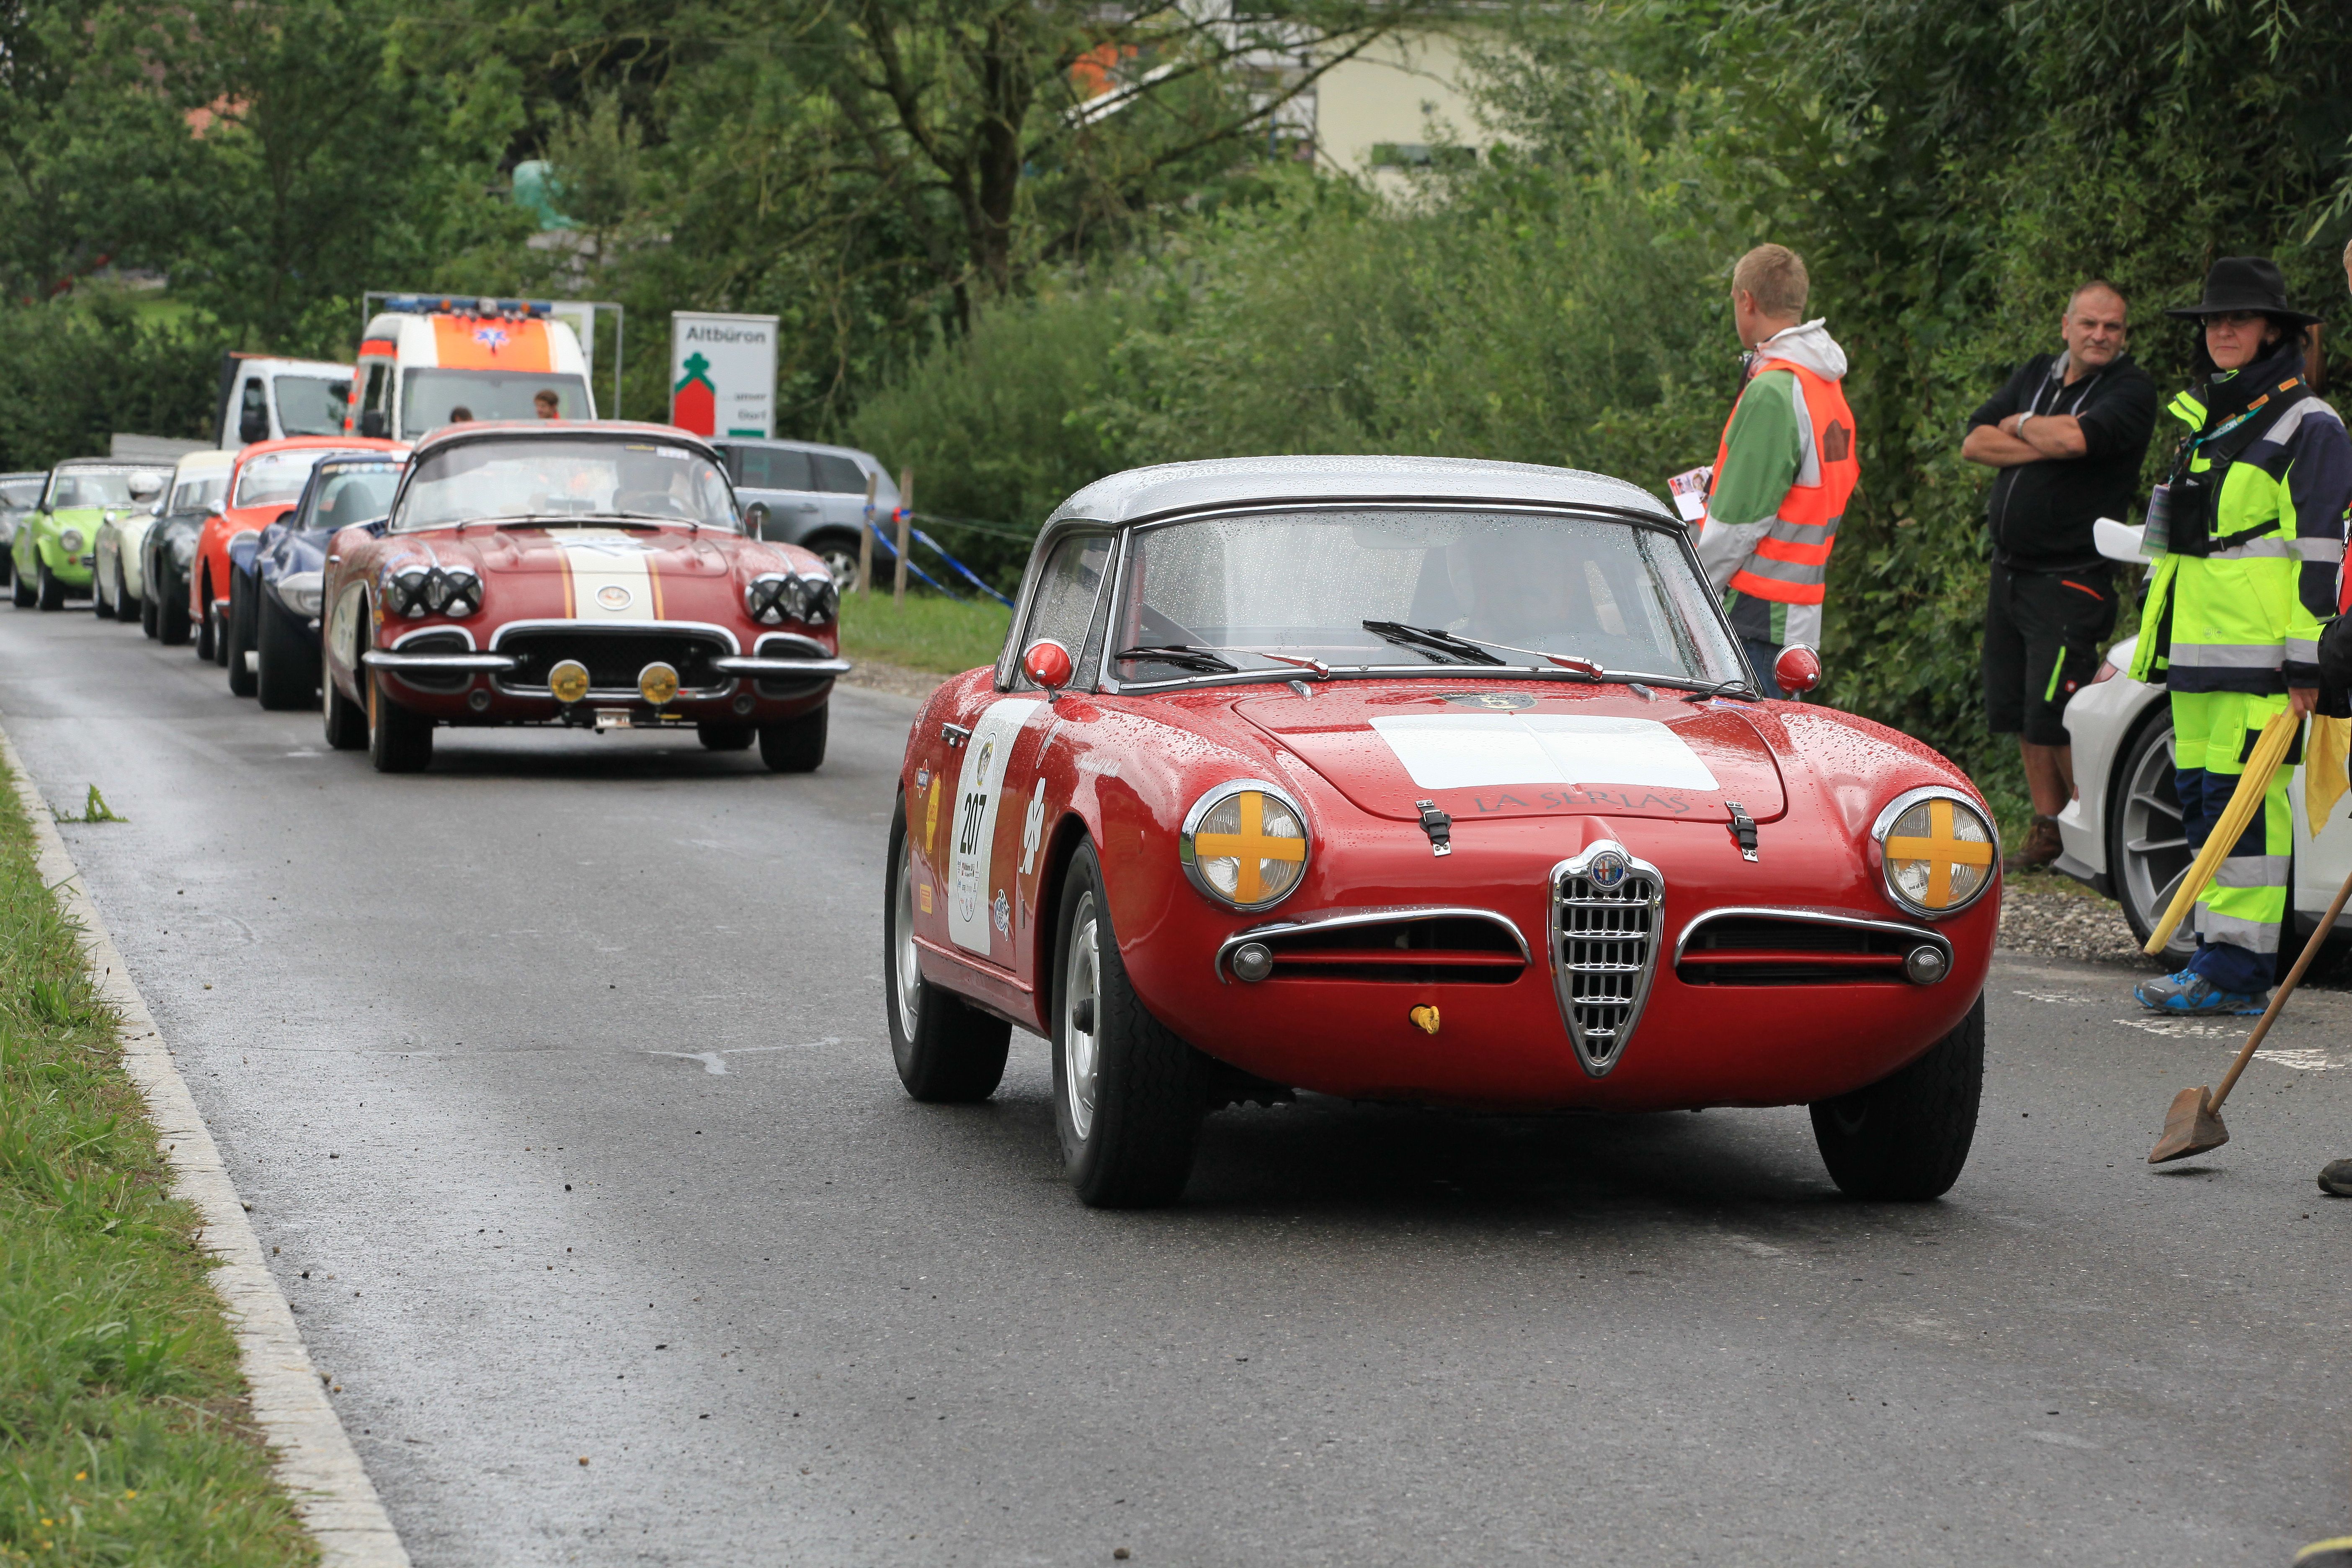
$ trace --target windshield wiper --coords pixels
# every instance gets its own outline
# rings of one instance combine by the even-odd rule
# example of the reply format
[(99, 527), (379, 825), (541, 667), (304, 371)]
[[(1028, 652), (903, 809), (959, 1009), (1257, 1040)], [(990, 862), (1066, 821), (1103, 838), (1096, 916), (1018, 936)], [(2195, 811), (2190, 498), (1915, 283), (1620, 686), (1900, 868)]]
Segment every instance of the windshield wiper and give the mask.
[(1730, 697), (1739, 700), (1760, 701), (1761, 698), (1745, 679), (1736, 677), (1689, 692), (1680, 700), (1686, 703), (1696, 703), (1720, 697)]
[(1122, 650), (1113, 657), (1119, 661), (1148, 661), (1163, 663), (1196, 672), (1212, 674), (1238, 673), (1240, 668), (1210, 650), (1190, 645), (1139, 646)]
[(1505, 662), (1475, 643), (1442, 630), (1420, 627), (1395, 621), (1366, 619), (1360, 623), (1363, 628), (1391, 642), (1426, 653), (1449, 655), (1452, 662), (1487, 666), (1500, 666)]

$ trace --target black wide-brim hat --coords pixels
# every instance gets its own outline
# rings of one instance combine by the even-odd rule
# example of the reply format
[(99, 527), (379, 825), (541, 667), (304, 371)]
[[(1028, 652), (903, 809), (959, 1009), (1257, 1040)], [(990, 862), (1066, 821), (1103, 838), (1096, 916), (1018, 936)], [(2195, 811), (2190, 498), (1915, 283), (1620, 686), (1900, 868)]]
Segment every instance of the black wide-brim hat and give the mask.
[(2292, 308), (2286, 301), (2283, 276), (2277, 266), (2266, 258), (2225, 258), (2215, 262), (2205, 279), (2203, 297), (2197, 305), (2167, 309), (2167, 316), (2189, 319), (2236, 312), (2254, 312), (2305, 325), (2322, 321), (2321, 316)]

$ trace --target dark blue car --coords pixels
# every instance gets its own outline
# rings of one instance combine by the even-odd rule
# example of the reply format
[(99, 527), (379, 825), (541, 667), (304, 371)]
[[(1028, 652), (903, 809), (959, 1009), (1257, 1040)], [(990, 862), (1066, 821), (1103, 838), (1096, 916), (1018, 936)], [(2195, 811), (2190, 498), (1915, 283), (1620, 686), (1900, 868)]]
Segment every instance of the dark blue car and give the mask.
[(299, 709), (318, 703), (321, 676), (321, 584), (328, 545), (337, 530), (384, 520), (404, 461), (400, 456), (355, 456), (328, 458), (314, 468), (295, 508), (278, 522), (257, 532), (234, 536), (228, 546), (231, 566), (230, 605), (226, 631), (229, 684), (236, 695), (257, 695), (265, 709)]

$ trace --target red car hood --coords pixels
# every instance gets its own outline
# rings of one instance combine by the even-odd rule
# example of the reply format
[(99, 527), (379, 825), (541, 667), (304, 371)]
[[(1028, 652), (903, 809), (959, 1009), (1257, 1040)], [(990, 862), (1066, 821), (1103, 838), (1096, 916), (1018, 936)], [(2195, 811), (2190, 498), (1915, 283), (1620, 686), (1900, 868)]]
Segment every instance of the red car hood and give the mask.
[(605, 558), (633, 560), (655, 565), (663, 575), (729, 574), (746, 542), (738, 536), (713, 531), (702, 532), (664, 529), (581, 528), (533, 529), (507, 528), (457, 536), (471, 546), (486, 573), (559, 574), (577, 567), (583, 559)]
[(1311, 695), (1251, 696), (1234, 703), (1234, 710), (1297, 754), (1357, 806), (1374, 815), (1406, 820), (1418, 816), (1415, 801), (1430, 800), (1456, 818), (1544, 816), (1590, 810), (1609, 816), (1729, 821), (1727, 801), (1736, 801), (1759, 822), (1779, 817), (1786, 808), (1782, 780), (1772, 753), (1747, 716), (1733, 704), (1684, 702), (1669, 692), (1646, 701), (1615, 688), (1398, 690), (1392, 687), (1354, 688), (1336, 682), (1310, 688)]

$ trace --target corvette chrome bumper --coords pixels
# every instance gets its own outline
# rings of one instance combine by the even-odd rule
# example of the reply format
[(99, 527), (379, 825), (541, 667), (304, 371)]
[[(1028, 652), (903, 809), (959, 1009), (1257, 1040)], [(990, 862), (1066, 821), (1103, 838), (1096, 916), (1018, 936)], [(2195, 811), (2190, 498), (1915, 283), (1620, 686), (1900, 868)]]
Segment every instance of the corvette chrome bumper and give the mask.
[(725, 674), (770, 679), (799, 678), (835, 678), (847, 674), (853, 667), (849, 661), (837, 658), (782, 658), (744, 656), (726, 656), (713, 658), (709, 662), (711, 668)]
[(394, 674), (405, 671), (444, 673), (484, 672), (498, 673), (514, 670), (519, 661), (512, 656), (492, 653), (404, 653), (382, 649), (370, 649), (362, 655), (362, 665)]

